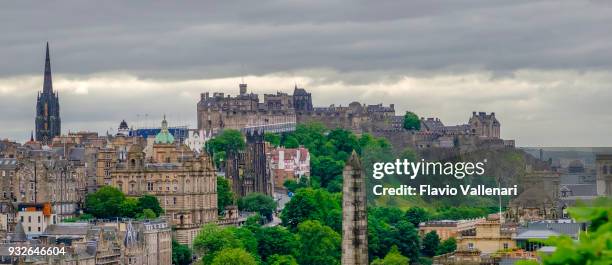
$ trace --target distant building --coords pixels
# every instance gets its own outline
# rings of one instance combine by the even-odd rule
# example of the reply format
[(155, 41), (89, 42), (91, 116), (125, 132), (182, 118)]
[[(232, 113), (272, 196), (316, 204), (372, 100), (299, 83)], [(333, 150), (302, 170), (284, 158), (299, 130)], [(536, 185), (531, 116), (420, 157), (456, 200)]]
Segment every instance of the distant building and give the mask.
[(184, 142), (189, 148), (191, 150), (197, 153), (200, 153), (204, 151), (205, 145), (208, 140), (212, 138), (212, 134), (203, 130), (188, 130), (188, 135), (185, 141)]
[(419, 224), (419, 235), (423, 237), (428, 233), (435, 230), (441, 240), (445, 240), (452, 237), (457, 238), (460, 233), (467, 230), (474, 229), (476, 224), (480, 223), (485, 221), (485, 218), (475, 218), (477, 219), (457, 220), (439, 220), (423, 222)]
[(157, 198), (174, 228), (176, 239), (183, 244), (192, 244), (193, 240), (204, 224), (217, 221), (217, 199), (215, 170), (211, 159), (206, 152), (198, 155), (182, 144), (178, 144), (169, 130), (167, 121), (163, 119), (160, 132), (155, 136), (151, 149), (146, 154), (142, 143), (126, 143), (129, 148), (125, 159), (118, 159), (116, 149), (101, 150), (99, 162), (103, 173), (103, 183), (116, 187), (128, 196), (138, 197), (147, 194), (153, 195)]
[(56, 214), (54, 213), (50, 203), (22, 203), (18, 204), (17, 208), (17, 212), (16, 221), (21, 223), (28, 238), (36, 238), (44, 232), (48, 226), (55, 224), (58, 222)]
[(44, 75), (43, 92), (38, 94), (37, 99), (35, 124), (36, 128), (36, 140), (45, 145), (50, 144), (52, 139), (61, 134), (61, 122), (60, 113), (59, 96), (53, 91), (49, 50), (49, 45), (47, 42), (46, 50), (46, 54)]
[(308, 149), (301, 146), (298, 148), (287, 148), (281, 147), (275, 148), (270, 152), (269, 157), (270, 176), (274, 183), (274, 188), (282, 188), (285, 181), (288, 180), (298, 180), (303, 177), (310, 177), (310, 155)]
[(468, 122), (471, 128), (473, 134), (476, 134), (477, 136), (485, 138), (498, 139), (500, 138), (500, 122), (496, 119), (494, 111), (489, 114), (485, 112), (480, 112), (476, 113), (475, 110)]
[(473, 229), (465, 230), (460, 233), (457, 239), (457, 250), (462, 251), (478, 251), (483, 254), (491, 254), (501, 250), (509, 250), (515, 248), (515, 242), (512, 238), (513, 235), (511, 230), (507, 230), (503, 229), (499, 217), (495, 215), (490, 215), (486, 221), (477, 223)]
[(596, 163), (597, 171), (596, 175), (597, 193), (598, 196), (612, 196), (612, 154), (596, 154)]

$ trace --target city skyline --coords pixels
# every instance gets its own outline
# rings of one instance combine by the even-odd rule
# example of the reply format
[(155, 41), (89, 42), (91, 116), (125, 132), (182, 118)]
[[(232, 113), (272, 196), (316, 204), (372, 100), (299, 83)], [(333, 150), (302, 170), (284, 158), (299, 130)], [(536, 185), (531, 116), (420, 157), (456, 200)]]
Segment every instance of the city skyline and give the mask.
[[(165, 112), (171, 125), (188, 125), (195, 129), (196, 106), (201, 92), (223, 92), (236, 95), (242, 77), (254, 93), (290, 92), (295, 83), (311, 92), (315, 106), (345, 105), (355, 100), (367, 104), (395, 104), (398, 113), (409, 110), (425, 117), (440, 117), (445, 124), (463, 124), (472, 111), (495, 112), (504, 126), (502, 138), (516, 140), (518, 146), (611, 146), (612, 142), (607, 136), (612, 132), (609, 100), (612, 96), (612, 71), (608, 23), (612, 9), (606, 3), (513, 3), (502, 7), (482, 5), (452, 5), (441, 8), (423, 3), (409, 10), (398, 4), (381, 5), (377, 15), (367, 12), (368, 4), (347, 5), (343, 16), (323, 7), (344, 4), (311, 5), (304, 3), (278, 4), (263, 3), (263, 8), (238, 8), (232, 5), (216, 4), (216, 12), (206, 11), (207, 4), (178, 7), (125, 5), (100, 7), (106, 15), (86, 16), (92, 5), (72, 2), (74, 9), (84, 11), (69, 19), (60, 19), (64, 2), (57, 3), (52, 13), (31, 11), (27, 3), (3, 4), (2, 19), (16, 23), (3, 23), (0, 41), (7, 44), (0, 51), (0, 55), (11, 63), (0, 66), (0, 107), (3, 114), (0, 138), (27, 141), (34, 126), (36, 93), (43, 88), (44, 42), (50, 41), (53, 64), (54, 88), (60, 95), (62, 132), (85, 130), (103, 132), (117, 127), (122, 119), (135, 126), (149, 112), (149, 125), (157, 125)], [(265, 8), (275, 8), (281, 16), (265, 16)], [(18, 34), (9, 24), (22, 25)], [(42, 28), (35, 25), (43, 20), (47, 22)], [(163, 12), (167, 7), (176, 12)]]

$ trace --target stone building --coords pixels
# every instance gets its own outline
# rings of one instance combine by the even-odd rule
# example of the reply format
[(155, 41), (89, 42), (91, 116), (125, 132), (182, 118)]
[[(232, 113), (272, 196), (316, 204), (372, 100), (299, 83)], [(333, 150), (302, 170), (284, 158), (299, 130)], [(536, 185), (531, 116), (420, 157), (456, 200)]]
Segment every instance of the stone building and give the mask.
[(309, 178), (310, 174), (310, 155), (308, 149), (301, 146), (298, 148), (290, 148), (278, 147), (273, 149), (268, 156), (268, 164), (270, 172), (270, 178), (273, 182), (275, 189), (283, 188), (284, 182), (288, 180), (293, 180), (297, 181), (303, 177)]
[(342, 250), (341, 265), (368, 265), (368, 242), (366, 189), (364, 172), (358, 156), (354, 150), (343, 169), (343, 200), (342, 205), (343, 210), (342, 231)]
[(260, 102), (258, 95), (253, 93), (247, 93), (247, 84), (239, 84), (240, 94), (234, 97), (220, 93), (213, 93), (212, 97), (209, 93), (202, 93), (197, 108), (198, 129), (211, 132), (215, 135), (223, 129), (234, 129), (241, 130), (245, 128), (263, 127), (276, 124), (293, 124), (293, 129), (295, 126), (296, 118), (293, 103), (294, 101), (292, 96), (285, 93), (281, 93), (264, 95), (264, 103)]
[(17, 163), (17, 169), (14, 177), (12, 180), (12, 195), (14, 201), (24, 203), (35, 203), (50, 202), (53, 209), (53, 212), (57, 214), (59, 220), (66, 218), (73, 217), (82, 208), (86, 194), (87, 188), (85, 168), (66, 159), (59, 158), (48, 152), (43, 152), (26, 159), (20, 159)]
[(596, 154), (596, 174), (597, 196), (612, 196), (612, 154)]
[(35, 122), (36, 130), (36, 140), (44, 144), (50, 144), (52, 139), (56, 136), (59, 136), (61, 132), (61, 122), (60, 113), (59, 96), (53, 91), (50, 60), (49, 51), (49, 45), (47, 42), (46, 50), (46, 54), (43, 89), (42, 93), (39, 93), (37, 97), (36, 114)]
[(452, 237), (457, 238), (460, 233), (467, 230), (474, 229), (476, 224), (480, 223), (485, 221), (485, 218), (474, 218), (476, 219), (456, 220), (439, 220), (423, 222), (419, 224), (419, 234), (422, 238), (428, 233), (432, 231), (436, 231), (441, 241), (445, 240)]
[(113, 158), (114, 151), (102, 153), (102, 157), (107, 155), (111, 158), (103, 163), (110, 162), (110, 166), (103, 169), (109, 171), (103, 182), (113, 186), (119, 189), (128, 196), (138, 197), (147, 194), (155, 196), (159, 201), (171, 223), (175, 228), (176, 239), (182, 244), (191, 244), (203, 224), (217, 221), (217, 198), (215, 169), (210, 158), (206, 153), (195, 155), (187, 146), (176, 144), (172, 135), (168, 130), (167, 120), (163, 119), (162, 124), (162, 131), (156, 136), (149, 155), (145, 154), (143, 147), (138, 144), (130, 145), (125, 161)]
[(496, 119), (494, 111), (489, 114), (485, 112), (478, 112), (478, 113), (474, 111), (471, 117), (468, 122), (471, 128), (471, 132), (476, 135), (480, 137), (486, 138), (499, 139), (500, 137), (500, 122)]
[(457, 251), (478, 251), (483, 254), (489, 254), (497, 252), (499, 250), (509, 250), (515, 248), (515, 242), (513, 239), (513, 234), (512, 230), (503, 228), (501, 221), (497, 215), (490, 215), (486, 221), (477, 223), (473, 229), (465, 230), (460, 233), (457, 239)]

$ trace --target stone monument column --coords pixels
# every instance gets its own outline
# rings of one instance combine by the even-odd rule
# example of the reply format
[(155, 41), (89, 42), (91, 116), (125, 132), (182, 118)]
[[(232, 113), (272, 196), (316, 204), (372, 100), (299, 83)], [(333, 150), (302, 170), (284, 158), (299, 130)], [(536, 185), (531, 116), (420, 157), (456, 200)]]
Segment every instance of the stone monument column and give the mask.
[(367, 212), (366, 189), (364, 173), (358, 156), (354, 150), (343, 169), (343, 203), (342, 252), (341, 265), (368, 265), (368, 245)]

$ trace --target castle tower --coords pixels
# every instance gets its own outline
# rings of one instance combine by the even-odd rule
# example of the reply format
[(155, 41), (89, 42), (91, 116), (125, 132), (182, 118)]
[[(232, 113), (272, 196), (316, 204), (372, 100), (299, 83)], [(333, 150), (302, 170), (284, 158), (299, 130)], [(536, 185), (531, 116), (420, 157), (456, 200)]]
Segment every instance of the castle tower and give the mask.
[(368, 265), (368, 233), (367, 229), (366, 194), (365, 189), (366, 189), (364, 173), (358, 156), (354, 150), (343, 169), (343, 197), (342, 246), (342, 252), (341, 265)]
[(40, 142), (44, 145), (49, 145), (54, 137), (60, 135), (61, 131), (61, 121), (59, 113), (59, 99), (57, 94), (53, 91), (49, 50), (49, 45), (47, 41), (43, 89), (42, 93), (39, 93), (37, 99), (35, 124), (36, 130), (36, 140)]
[(596, 164), (597, 170), (596, 176), (597, 196), (612, 196), (612, 154), (596, 154)]

